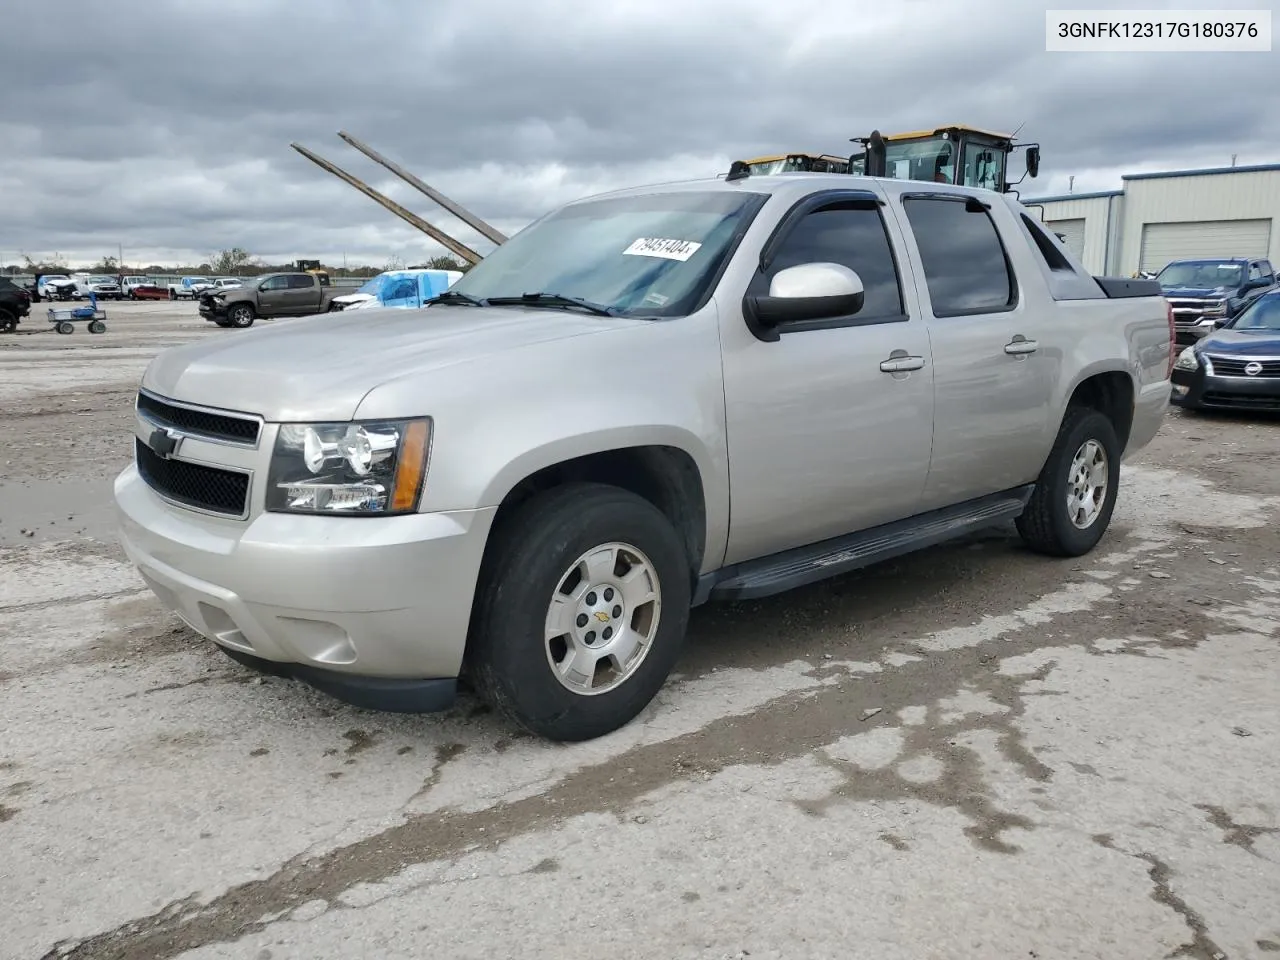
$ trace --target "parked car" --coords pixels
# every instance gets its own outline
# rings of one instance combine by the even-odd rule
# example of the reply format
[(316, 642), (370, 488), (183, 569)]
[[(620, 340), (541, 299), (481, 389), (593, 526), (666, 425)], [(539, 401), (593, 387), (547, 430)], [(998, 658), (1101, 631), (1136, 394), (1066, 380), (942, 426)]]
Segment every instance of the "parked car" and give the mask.
[(446, 290), (455, 282), (463, 276), (463, 272), (433, 269), (412, 269), (408, 270), (387, 271), (372, 278), (353, 292), (334, 297), (332, 302), (339, 310), (362, 309), (380, 306), (410, 308), (420, 308), (426, 302)]
[(240, 278), (215, 278), (206, 289), (217, 290), (241, 286), (244, 281)]
[(167, 285), (172, 300), (183, 299), (190, 299), (194, 300), (198, 297), (199, 291), (207, 288), (210, 284), (209, 277), (189, 276), (183, 278), (177, 283)]
[(1280, 411), (1280, 288), (1253, 299), (1245, 309), (1181, 353), (1174, 367), (1172, 402), (1186, 408)]
[(7, 277), (0, 277), (0, 333), (14, 332), (21, 320), (29, 315), (31, 304), (31, 294)]
[(149, 281), (148, 282), (135, 284), (130, 288), (129, 297), (134, 300), (141, 300), (174, 299), (168, 286)]
[(118, 281), (122, 294), (131, 299), (136, 299), (133, 295), (134, 289), (139, 286), (153, 285), (148, 277), (137, 275), (128, 275), (126, 276), (121, 276)]
[(114, 482), (123, 545), (161, 601), (236, 660), (299, 678), (364, 707), (405, 711), (440, 709), (452, 702), (461, 672), (507, 717), (546, 738), (591, 739), (626, 724), (656, 695), (680, 653), (691, 606), (710, 600), (765, 597), (1011, 519), (1032, 549), (1054, 556), (1083, 556), (1103, 537), (1117, 499), (1121, 460), (1151, 442), (1169, 406), (1173, 320), (1156, 282), (1094, 276), (1011, 195), (947, 185), (831, 174), (708, 180), (643, 187), (576, 202), (546, 215), (497, 248), (425, 309), (431, 316), (391, 309), (299, 320), (233, 339), (171, 347), (150, 361), (136, 398), (135, 461)]
[(41, 298), (51, 300), (73, 300), (79, 298), (76, 281), (66, 275), (38, 275), (35, 279), (38, 293)]
[(325, 284), (315, 275), (305, 272), (291, 272), (266, 275), (249, 280), (237, 286), (207, 291), (200, 296), (199, 312), (205, 319), (223, 327), (251, 327), (257, 318), (270, 319), (308, 315), (332, 310), (333, 288)]
[(1218, 322), (1236, 315), (1255, 297), (1276, 284), (1276, 273), (1268, 260), (1245, 258), (1209, 258), (1177, 260), (1165, 266), (1156, 277), (1173, 310), (1178, 343), (1190, 343), (1211, 333)]
[(76, 274), (71, 277), (76, 283), (77, 293), (80, 298), (87, 298), (91, 292), (99, 300), (105, 299), (120, 300), (124, 297), (121, 288), (114, 278), (108, 276), (84, 274)]

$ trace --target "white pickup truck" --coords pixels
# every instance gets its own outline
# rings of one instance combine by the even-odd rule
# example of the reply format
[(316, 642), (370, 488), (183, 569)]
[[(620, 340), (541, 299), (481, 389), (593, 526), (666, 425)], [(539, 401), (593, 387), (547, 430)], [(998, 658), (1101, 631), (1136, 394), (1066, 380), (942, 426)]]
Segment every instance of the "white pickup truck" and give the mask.
[(202, 291), (209, 288), (211, 282), (209, 278), (200, 276), (187, 276), (181, 278), (179, 282), (168, 284), (170, 300), (185, 299), (195, 300)]
[(135, 460), (114, 483), (124, 548), (158, 598), (237, 661), (301, 679), (356, 705), (403, 712), (440, 709), (453, 701), (460, 676), (514, 722), (554, 740), (586, 739), (619, 728), (650, 703), (679, 656), (691, 606), (711, 600), (760, 598), (1010, 521), (1033, 550), (1065, 558), (1090, 552), (1106, 532), (1116, 501), (1122, 461), (1153, 439), (1169, 405), (1173, 344), (1170, 309), (1152, 280), (1096, 278), (1012, 196), (972, 188), (834, 174), (795, 174), (664, 184), (582, 200), (551, 213), (500, 246), (422, 311), (382, 308), (323, 315), (168, 349), (148, 365), (136, 400)]

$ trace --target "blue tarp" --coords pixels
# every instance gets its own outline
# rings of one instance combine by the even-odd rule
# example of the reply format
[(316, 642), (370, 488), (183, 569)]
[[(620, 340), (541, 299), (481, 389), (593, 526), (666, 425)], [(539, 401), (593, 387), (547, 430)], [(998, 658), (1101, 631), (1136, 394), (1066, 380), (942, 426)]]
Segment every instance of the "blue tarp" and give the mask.
[(357, 292), (374, 296), (384, 306), (413, 308), (445, 291), (460, 275), (453, 271), (439, 270), (417, 271), (388, 271), (373, 278), (360, 287)]

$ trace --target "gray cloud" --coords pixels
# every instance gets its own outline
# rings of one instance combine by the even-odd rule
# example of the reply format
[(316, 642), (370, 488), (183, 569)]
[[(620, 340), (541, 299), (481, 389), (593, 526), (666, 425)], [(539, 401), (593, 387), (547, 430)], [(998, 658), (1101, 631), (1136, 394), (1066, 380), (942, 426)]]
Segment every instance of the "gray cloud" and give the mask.
[(955, 122), (1012, 130), (1044, 147), (1041, 178), (1023, 184), (1024, 195), (1059, 192), (1074, 174), (1077, 190), (1117, 187), (1122, 172), (1257, 161), (1276, 158), (1280, 138), (1265, 91), (1278, 87), (1267, 55), (1197, 54), (1066, 55), (1044, 53), (1044, 12), (1018, 0), (901, 0), (897, 3), (791, 6), (771, 0), (629, 2), (473, 0), (318, 2), (302, 6), (266, 0), (120, 0), (107, 16), (90, 0), (58, 0), (37, 14), (32, 6), (7, 13), (0, 51), (9, 81), (0, 111), (0, 262), (15, 260), (18, 251), (93, 260), (123, 244), (130, 260), (180, 260), (238, 244), (271, 259), (310, 256), (380, 263), (391, 253), (413, 260), (441, 252), (435, 244), (289, 149), (290, 140), (303, 142), (482, 251), (481, 238), (335, 138), (336, 129), (348, 129), (503, 229), (513, 231), (559, 202), (617, 186), (722, 172), (732, 158), (791, 148), (847, 153), (851, 136)]

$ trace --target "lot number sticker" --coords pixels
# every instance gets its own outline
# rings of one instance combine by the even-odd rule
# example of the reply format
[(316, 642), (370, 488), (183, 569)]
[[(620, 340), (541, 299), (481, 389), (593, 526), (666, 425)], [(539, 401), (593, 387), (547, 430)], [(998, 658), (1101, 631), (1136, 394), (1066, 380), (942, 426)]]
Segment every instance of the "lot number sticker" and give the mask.
[(641, 238), (634, 241), (623, 253), (627, 255), (633, 255), (655, 257), (685, 262), (701, 247), (700, 243), (673, 239), (651, 238)]

